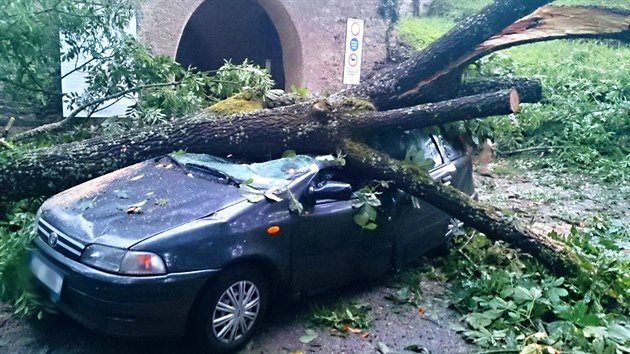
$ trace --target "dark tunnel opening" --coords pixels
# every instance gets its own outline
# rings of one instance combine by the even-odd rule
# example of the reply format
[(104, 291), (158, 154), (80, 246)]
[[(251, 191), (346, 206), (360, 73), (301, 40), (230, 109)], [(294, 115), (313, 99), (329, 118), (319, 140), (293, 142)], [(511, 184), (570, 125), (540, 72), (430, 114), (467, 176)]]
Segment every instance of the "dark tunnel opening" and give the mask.
[(240, 64), (246, 59), (260, 66), (269, 70), (277, 88), (285, 88), (285, 80), (282, 47), (278, 33), (269, 16), (256, 0), (207, 0), (198, 7), (189, 20), (181, 37), (176, 56), (177, 61), (184, 66), (192, 66), (201, 71), (215, 70), (221, 67), (226, 59), (235, 64)]

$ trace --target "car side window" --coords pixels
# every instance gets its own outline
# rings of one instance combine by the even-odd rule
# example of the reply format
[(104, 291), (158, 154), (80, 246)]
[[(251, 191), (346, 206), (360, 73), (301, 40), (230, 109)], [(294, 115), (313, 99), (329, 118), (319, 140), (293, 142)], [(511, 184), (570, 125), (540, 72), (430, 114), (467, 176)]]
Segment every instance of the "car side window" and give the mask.
[(359, 190), (362, 186), (358, 185), (358, 178), (351, 176), (345, 169), (338, 167), (329, 167), (321, 170), (315, 180), (315, 184), (320, 185), (323, 183), (331, 181), (346, 183), (352, 185), (354, 191)]
[(377, 149), (385, 152), (393, 158), (399, 160), (413, 162), (424, 167), (431, 168), (442, 165), (444, 161), (436, 144), (430, 135), (425, 134), (420, 130), (411, 130), (400, 133), (398, 132), (392, 133), (388, 133), (373, 137), (369, 144)]

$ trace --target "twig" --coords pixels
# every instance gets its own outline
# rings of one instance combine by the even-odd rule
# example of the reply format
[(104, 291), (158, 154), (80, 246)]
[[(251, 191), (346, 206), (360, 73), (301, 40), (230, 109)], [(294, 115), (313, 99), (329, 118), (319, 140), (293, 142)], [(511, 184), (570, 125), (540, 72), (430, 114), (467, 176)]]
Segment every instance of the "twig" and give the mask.
[(77, 117), (77, 115), (86, 109), (110, 100), (119, 98), (131, 93), (142, 90), (152, 88), (171, 86), (180, 84), (181, 80), (176, 82), (173, 82), (143, 85), (133, 87), (107, 96), (89, 101), (81, 105), (75, 109), (64, 119), (60, 121), (43, 125), (19, 134), (13, 136), (13, 140), (21, 140), (43, 132), (50, 132), (61, 128), (73, 122)]
[(538, 146), (536, 147), (532, 147), (514, 150), (508, 151), (501, 151), (496, 149), (494, 150), (497, 154), (502, 155), (512, 155), (521, 153), (525, 152), (542, 151), (548, 151), (556, 149), (565, 149), (569, 147), (567, 146), (551, 146), (547, 147), (543, 146)]
[(63, 96), (64, 94), (57, 92), (49, 91), (41, 88), (31, 87), (28, 86), (24, 84), (19, 83), (9, 79), (0, 77), (0, 82), (2, 82), (22, 89), (33, 92), (37, 92), (42, 93), (53, 96)]
[(575, 226), (579, 226), (581, 222), (577, 221), (571, 220), (568, 218), (563, 217), (558, 215), (551, 215), (549, 216), (553, 219), (559, 220), (571, 225)]
[(4, 129), (3, 137), (5, 137), (7, 136), (15, 121), (15, 118), (13, 117), (11, 117), (7, 123), (7, 124)]

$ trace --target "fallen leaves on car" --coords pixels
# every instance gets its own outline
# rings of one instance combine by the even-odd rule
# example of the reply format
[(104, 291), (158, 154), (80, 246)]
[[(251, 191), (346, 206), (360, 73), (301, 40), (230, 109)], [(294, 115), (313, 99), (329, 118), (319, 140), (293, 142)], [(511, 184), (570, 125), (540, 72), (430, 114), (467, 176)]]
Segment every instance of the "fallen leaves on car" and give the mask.
[(289, 191), (288, 190), (289, 204), (289, 210), (299, 215), (303, 214), (304, 209), (303, 205), (299, 202), (295, 196)]
[(129, 207), (124, 211), (128, 214), (141, 214), (142, 212), (141, 208), (136, 206), (133, 206)]
[(143, 201), (130, 205), (125, 208), (125, 213), (130, 214), (141, 214), (142, 212), (142, 206), (144, 206), (147, 202), (147, 200), (143, 200)]
[(239, 193), (246, 198), (249, 202), (256, 203), (266, 199), (270, 201), (277, 202), (281, 202), (283, 199), (277, 195), (281, 193), (281, 191), (277, 189), (270, 189), (265, 191), (252, 187), (246, 183), (239, 185)]
[(416, 311), (419, 316), (423, 316), (426, 312), (426, 309), (422, 307), (418, 307)]
[(142, 174), (137, 176), (136, 176), (131, 179), (131, 181), (137, 181), (141, 179), (146, 175)]
[(239, 187), (239, 193), (244, 197), (250, 202), (252, 203), (256, 203), (261, 201), (265, 199), (264, 191), (261, 191), (257, 189), (245, 184), (241, 184)]
[(129, 199), (128, 192), (125, 190), (114, 190), (113, 192), (115, 196), (121, 199)]
[(167, 204), (169, 200), (166, 198), (159, 198), (159, 200), (158, 198), (154, 204), (158, 206), (163, 206)]
[(312, 329), (305, 329), (305, 333), (307, 334), (301, 336), (299, 339), (300, 342), (304, 344), (307, 344), (311, 342), (318, 337), (318, 333), (316, 332)]
[(267, 190), (264, 194), (265, 198), (266, 198), (269, 200), (276, 202), (281, 202), (283, 199), (279, 197), (276, 193), (280, 192), (277, 190)]

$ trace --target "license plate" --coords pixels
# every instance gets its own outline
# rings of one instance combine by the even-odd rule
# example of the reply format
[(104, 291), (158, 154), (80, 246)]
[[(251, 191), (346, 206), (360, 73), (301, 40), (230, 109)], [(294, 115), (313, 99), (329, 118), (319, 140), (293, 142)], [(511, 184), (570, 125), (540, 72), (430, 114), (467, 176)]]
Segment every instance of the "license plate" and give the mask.
[(61, 293), (61, 289), (63, 284), (63, 276), (42, 261), (37, 255), (33, 254), (30, 259), (29, 265), (31, 270), (37, 279), (38, 279), (47, 287), (51, 290), (53, 294), (53, 298), (59, 298)]

